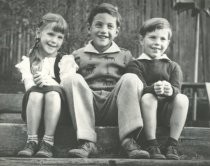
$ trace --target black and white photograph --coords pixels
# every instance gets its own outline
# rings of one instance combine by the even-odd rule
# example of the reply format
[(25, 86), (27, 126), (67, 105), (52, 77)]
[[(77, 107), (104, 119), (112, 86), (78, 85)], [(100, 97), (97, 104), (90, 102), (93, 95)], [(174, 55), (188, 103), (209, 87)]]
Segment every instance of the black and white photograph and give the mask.
[(0, 0), (0, 161), (0, 166), (210, 166), (210, 32), (210, 0)]

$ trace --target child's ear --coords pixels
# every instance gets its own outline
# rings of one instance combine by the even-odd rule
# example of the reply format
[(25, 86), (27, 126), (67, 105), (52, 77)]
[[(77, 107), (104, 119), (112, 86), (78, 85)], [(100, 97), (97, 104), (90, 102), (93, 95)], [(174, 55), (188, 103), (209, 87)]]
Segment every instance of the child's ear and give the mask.
[(168, 44), (170, 44), (170, 41), (172, 40), (168, 40)]
[(168, 43), (167, 48), (169, 45), (171, 40), (168, 40)]
[(144, 37), (141, 35), (139, 35), (139, 41), (140, 45), (144, 46), (143, 45), (143, 41)]
[(88, 22), (87, 26), (87, 30), (90, 35), (91, 26)]
[(117, 27), (116, 32), (116, 38), (118, 36), (120, 31), (120, 27)]
[(41, 34), (40, 29), (38, 27), (36, 30), (36, 38), (40, 38)]

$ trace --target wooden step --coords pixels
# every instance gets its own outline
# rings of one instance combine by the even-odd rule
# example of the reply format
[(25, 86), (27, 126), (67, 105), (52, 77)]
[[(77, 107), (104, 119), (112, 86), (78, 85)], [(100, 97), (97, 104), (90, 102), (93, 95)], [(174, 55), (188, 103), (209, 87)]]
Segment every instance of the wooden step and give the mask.
[[(9, 117), (11, 115), (1, 115), (4, 113), (21, 113), (22, 107), (22, 101), (24, 93), (20, 91), (18, 92), (20, 93), (1, 93), (0, 91), (0, 122), (5, 122), (7, 121), (2, 121), (2, 119), (5, 119), (4, 116), (8, 116)], [(204, 121), (208, 122), (202, 127), (207, 127), (209, 126), (210, 116), (208, 104), (208, 102), (203, 100), (198, 100), (198, 105), (197, 109), (198, 109), (197, 113), (198, 117), (197, 120), (200, 121)], [(187, 121), (191, 121), (192, 109), (192, 108), (190, 105)], [(16, 122), (20, 121), (20, 119), (14, 119), (14, 122)], [(10, 120), (10, 118), (7, 119)], [(8, 121), (11, 122), (13, 121)], [(13, 116), (12, 114), (11, 116)], [(191, 102), (192, 104), (192, 101)]]
[(21, 117), (21, 114), (19, 113), (0, 113), (0, 123), (24, 123), (24, 122)]
[(133, 166), (141, 166), (139, 165), (146, 166), (209, 166), (210, 164), (210, 160), (181, 160), (177, 161), (167, 160), (149, 160), (143, 159), (139, 160), (135, 159), (118, 159), (114, 158), (100, 159), (93, 158), (89, 159), (85, 159), (59, 158), (48, 158), (50, 159), (44, 158), (22, 158), (0, 157), (0, 166), (29, 166), (27, 165), (34, 166), (85, 166)]
[(16, 82), (8, 81), (4, 82), (3, 80), (0, 80), (0, 93), (21, 93), (25, 92), (24, 84), (20, 82)]
[(20, 113), (22, 109), (22, 105), (23, 93), (0, 93), (0, 113), (18, 113), (16, 112)]
[[(190, 159), (197, 160), (206, 159), (210, 159), (210, 128), (185, 127), (182, 133), (180, 140), (179, 152), (182, 159)], [(0, 136), (1, 140), (0, 145), (0, 156), (8, 157), (9, 156), (16, 156), (17, 152), (23, 148), (26, 140), (26, 125), (24, 124), (4, 123), (0, 123)], [(118, 127), (96, 127), (96, 130), (98, 138), (97, 145), (100, 153), (99, 157), (107, 158), (114, 157), (121, 158), (125, 157), (122, 152), (118, 139)], [(55, 136), (55, 157), (68, 157), (67, 154), (68, 150), (77, 146), (75, 132), (72, 126), (60, 125), (57, 129)], [(157, 135), (161, 144), (166, 139), (167, 131), (159, 129)]]

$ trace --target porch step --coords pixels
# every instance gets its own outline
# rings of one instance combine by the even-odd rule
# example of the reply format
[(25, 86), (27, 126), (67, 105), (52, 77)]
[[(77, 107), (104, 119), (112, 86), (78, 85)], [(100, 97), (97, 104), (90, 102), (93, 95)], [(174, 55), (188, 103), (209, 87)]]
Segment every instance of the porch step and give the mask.
[(0, 93), (0, 113), (20, 113), (22, 109), (22, 103), (23, 95), (25, 95), (21, 92), (22, 93)]
[(21, 114), (19, 113), (0, 113), (0, 123), (24, 123), (21, 117)]
[(81, 159), (61, 158), (52, 158), (48, 159), (34, 158), (20, 158), (0, 157), (0, 166), (29, 166), (27, 165), (34, 166), (50, 166), (48, 165), (55, 166), (67, 166), (71, 165), (72, 166), (105, 166), (141, 166), (139, 165), (148, 166), (209, 166), (210, 164), (210, 160), (198, 160), (200, 161), (186, 160), (175, 161), (169, 160), (149, 160), (141, 159), (143, 160), (131, 159), (118, 159), (114, 158), (100, 159), (95, 159), (97, 158), (91, 159)]
[[(24, 93), (23, 91), (18, 91), (15, 93), (12, 91), (13, 92), (9, 93), (10, 92), (4, 93), (0, 91), (0, 122), (19, 122), (22, 120), (18, 118), (21, 116), (18, 116), (16, 117), (10, 113), (14, 113), (17, 115), (16, 113), (21, 113), (22, 107), (22, 101)], [(197, 106), (198, 111), (197, 116), (198, 114), (198, 118), (196, 122), (193, 121), (192, 123), (191, 119), (191, 115), (192, 107), (188, 108), (190, 109), (189, 112), (186, 125), (187, 124), (189, 126), (197, 126), (210, 127), (210, 115), (207, 101), (199, 100), (198, 101), (198, 108)], [(8, 115), (5, 113), (9, 113)], [(7, 119), (8, 121), (5, 120)]]
[[(205, 159), (210, 160), (210, 129), (208, 128), (185, 127), (180, 138), (179, 154), (181, 154), (181, 158), (185, 160), (203, 160)], [(26, 141), (26, 124), (4, 123), (0, 123), (0, 139), (1, 137), (0, 146), (0, 156), (5, 157), (12, 157), (16, 156), (17, 152), (23, 148)], [(97, 144), (99, 151), (99, 158), (125, 158), (125, 157), (121, 150), (118, 138), (118, 127), (96, 127), (97, 136), (98, 138)], [(67, 154), (68, 150), (77, 146), (76, 139), (76, 135), (74, 130), (71, 126), (63, 125), (59, 125), (56, 132), (55, 137), (55, 157), (60, 158), (64, 158), (68, 157)], [(169, 132), (160, 128), (157, 133), (160, 143), (164, 142)], [(141, 143), (143, 139), (142, 136)]]

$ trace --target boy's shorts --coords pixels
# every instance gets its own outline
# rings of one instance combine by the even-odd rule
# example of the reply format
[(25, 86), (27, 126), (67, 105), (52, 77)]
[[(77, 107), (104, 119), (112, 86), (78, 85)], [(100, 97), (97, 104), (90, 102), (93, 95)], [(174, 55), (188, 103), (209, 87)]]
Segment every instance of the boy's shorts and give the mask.
[(158, 126), (162, 126), (169, 127), (170, 125), (170, 121), (173, 109), (173, 104), (174, 98), (160, 98), (159, 100), (158, 98), (158, 102), (157, 117), (157, 122)]

